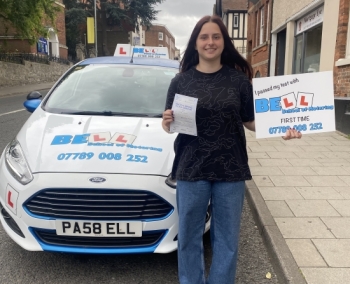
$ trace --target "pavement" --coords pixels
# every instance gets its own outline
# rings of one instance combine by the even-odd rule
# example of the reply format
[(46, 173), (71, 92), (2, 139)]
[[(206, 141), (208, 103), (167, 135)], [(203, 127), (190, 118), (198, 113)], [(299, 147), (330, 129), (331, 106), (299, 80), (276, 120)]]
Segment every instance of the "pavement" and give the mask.
[(4, 87), (0, 86), (0, 97), (2, 96), (6, 96), (20, 94), (27, 94), (31, 92), (32, 91), (38, 91), (46, 89), (50, 89), (54, 84), (56, 82), (48, 82), (44, 83), (30, 84), (18, 86), (12, 86)]
[[(261, 234), (267, 247), (280, 283), (303, 284), (343, 284), (350, 283), (350, 139), (338, 131), (308, 135), (303, 135), (302, 139), (296, 139), (285, 141), (281, 138), (256, 139), (254, 132), (246, 131), (248, 155), (253, 179), (246, 182), (247, 191), (246, 195)], [(32, 85), (0, 88), (0, 96), (25, 93), (36, 90), (50, 89), (53, 83), (44, 83)]]
[(247, 182), (247, 197), (255, 216), (259, 228), (267, 246), (279, 279), (281, 283), (310, 284), (343, 284), (350, 283), (350, 139), (345, 135), (339, 132), (331, 132), (305, 135), (300, 139), (285, 141), (281, 138), (255, 139), (255, 133), (246, 131), (250, 169), (254, 179)]

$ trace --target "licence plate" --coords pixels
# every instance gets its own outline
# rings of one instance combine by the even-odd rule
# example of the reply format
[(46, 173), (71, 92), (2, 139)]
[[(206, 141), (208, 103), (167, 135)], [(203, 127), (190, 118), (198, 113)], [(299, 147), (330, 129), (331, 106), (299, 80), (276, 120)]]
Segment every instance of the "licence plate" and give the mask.
[(128, 222), (123, 222), (101, 221), (98, 222), (80, 221), (55, 220), (56, 228), (56, 235), (76, 236), (97, 237), (142, 237), (142, 221)]

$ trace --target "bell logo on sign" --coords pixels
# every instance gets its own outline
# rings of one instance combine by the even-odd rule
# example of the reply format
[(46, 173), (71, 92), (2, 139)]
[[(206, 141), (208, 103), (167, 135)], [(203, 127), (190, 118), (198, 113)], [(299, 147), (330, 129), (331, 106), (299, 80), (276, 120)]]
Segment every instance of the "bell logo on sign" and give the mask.
[(296, 100), (293, 92), (285, 95), (281, 96), (281, 105), (282, 109), (291, 109), (295, 108), (296, 104)]
[(288, 93), (288, 94), (281, 96), (281, 105), (282, 109), (290, 109), (295, 108), (296, 104), (296, 102), (295, 98), (294, 93)]
[(115, 143), (132, 144), (137, 137), (134, 135), (123, 133), (114, 133), (112, 136), (110, 132), (101, 132), (99, 133), (91, 133), (72, 135), (57, 135), (52, 139), (51, 145), (57, 145), (74, 144), (97, 143)]
[(312, 106), (313, 102), (314, 93), (310, 93), (298, 92), (297, 105), (298, 108), (303, 108)]

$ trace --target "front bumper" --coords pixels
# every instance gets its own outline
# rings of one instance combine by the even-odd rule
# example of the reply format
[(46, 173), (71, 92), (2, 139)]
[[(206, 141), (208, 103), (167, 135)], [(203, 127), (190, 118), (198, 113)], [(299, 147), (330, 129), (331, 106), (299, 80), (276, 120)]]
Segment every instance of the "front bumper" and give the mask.
[[(89, 181), (90, 177), (99, 176), (102, 174), (76, 173), (46, 173), (34, 174), (34, 180), (29, 184), (24, 186), (20, 184), (11, 176), (7, 170), (2, 156), (0, 162), (0, 201), (7, 213), (13, 220), (23, 234), (24, 238), (14, 231), (4, 219), (4, 216), (0, 214), (0, 219), (3, 226), (8, 235), (18, 244), (25, 249), (31, 251), (48, 251), (78, 253), (119, 254), (132, 253), (168, 253), (177, 249), (177, 240), (178, 224), (176, 202), (176, 190), (170, 187), (165, 184), (165, 177), (155, 176), (108, 174), (102, 175), (107, 180), (103, 183), (99, 184), (95, 184)], [(96, 247), (92, 245), (83, 246), (58, 244), (54, 242), (48, 242), (47, 239), (38, 237), (38, 233), (43, 232), (54, 237), (56, 232), (55, 218), (43, 218), (33, 215), (23, 206), (25, 202), (44, 188), (79, 188), (94, 189), (99, 188), (149, 191), (157, 195), (169, 203), (173, 208), (170, 214), (164, 218), (157, 220), (143, 221), (142, 226), (144, 235), (155, 233), (159, 233), (159, 238), (148, 245)], [(15, 192), (9, 198), (8, 191)], [(113, 220), (117, 222), (121, 220)]]

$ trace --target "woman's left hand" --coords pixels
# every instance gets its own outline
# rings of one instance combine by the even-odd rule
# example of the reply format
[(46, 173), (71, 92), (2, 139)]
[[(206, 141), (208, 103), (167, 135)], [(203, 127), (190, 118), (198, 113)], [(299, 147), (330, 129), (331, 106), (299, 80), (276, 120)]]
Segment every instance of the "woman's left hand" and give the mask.
[(284, 140), (288, 140), (296, 138), (300, 139), (302, 136), (301, 132), (296, 130), (292, 128), (286, 131), (286, 135), (282, 137)]

